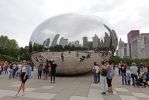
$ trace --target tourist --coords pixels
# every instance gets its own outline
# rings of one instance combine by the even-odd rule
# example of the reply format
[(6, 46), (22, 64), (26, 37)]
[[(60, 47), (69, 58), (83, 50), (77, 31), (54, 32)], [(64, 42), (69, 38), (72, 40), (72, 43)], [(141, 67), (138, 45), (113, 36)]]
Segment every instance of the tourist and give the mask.
[(22, 65), (20, 61), (17, 66), (18, 66), (17, 74), (17, 78), (20, 79), (21, 79), (21, 73)]
[(51, 83), (55, 83), (56, 70), (57, 65), (53, 59), (53, 61), (51, 65)]
[(26, 67), (26, 72), (28, 76), (28, 79), (31, 79), (31, 73), (32, 69), (30, 65), (30, 62), (27, 62)]
[(112, 84), (112, 80), (115, 74), (113, 67), (113, 65), (111, 61), (109, 61), (109, 65), (107, 62), (107, 77), (108, 91), (109, 93), (113, 93)]
[(8, 74), (8, 64), (6, 60), (3, 66), (4, 70), (5, 75), (6, 74)]
[(13, 77), (13, 64), (11, 62), (9, 69), (9, 79), (10, 81)]
[(119, 69), (118, 72), (120, 76), (121, 74), (121, 63), (123, 62), (119, 63), (118, 68)]
[(101, 84), (101, 89), (102, 93), (100, 94), (106, 94), (107, 86), (107, 78), (106, 80), (107, 74), (107, 67), (104, 61), (102, 61), (101, 64), (101, 70), (100, 68), (101, 72), (100, 82)]
[(126, 75), (127, 85), (130, 86), (131, 80), (131, 75), (130, 68), (128, 68), (127, 72), (126, 70)]
[(126, 77), (126, 67), (127, 69), (126, 64), (122, 63), (121, 66), (121, 70), (122, 82), (123, 86), (125, 84), (126, 85), (127, 84)]
[(132, 63), (132, 66), (130, 68), (132, 80), (133, 86), (135, 86), (136, 81), (138, 85), (138, 74), (137, 76), (138, 72), (138, 69), (135, 63)]
[(41, 62), (40, 65), (38, 67), (38, 79), (41, 79), (42, 74), (43, 64)]
[(98, 83), (100, 79), (98, 78), (100, 78), (99, 75), (99, 65), (98, 67), (97, 62), (94, 62), (93, 70), (94, 76), (94, 83)]
[(47, 59), (46, 64), (44, 70), (44, 80), (47, 80), (48, 79), (49, 69), (49, 64)]
[(28, 78), (27, 66), (28, 66), (26, 63), (26, 61), (23, 61), (22, 68), (21, 78), (21, 82), (22, 82), (19, 88), (18, 92), (15, 96), (17, 97), (20, 91), (22, 90), (23, 92), (22, 96), (26, 95), (25, 94), (25, 84)]
[(2, 66), (0, 66), (0, 76), (2, 73)]

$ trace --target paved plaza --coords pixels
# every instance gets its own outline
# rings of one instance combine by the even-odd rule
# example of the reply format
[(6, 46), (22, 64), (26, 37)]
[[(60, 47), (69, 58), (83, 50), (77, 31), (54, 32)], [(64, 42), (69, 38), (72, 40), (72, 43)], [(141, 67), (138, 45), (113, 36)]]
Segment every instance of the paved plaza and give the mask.
[(116, 75), (113, 80), (114, 94), (101, 95), (100, 93), (101, 93), (100, 89), (99, 84), (95, 84), (91, 81), (93, 80), (92, 74), (85, 75), (81, 76), (65, 77), (58, 77), (56, 78), (56, 82), (55, 84), (51, 84), (49, 80), (38, 80), (36, 77), (36, 70), (35, 72), (34, 70), (32, 79), (28, 80), (26, 86), (26, 91), (25, 96), (21, 96), (22, 92), (20, 94), (16, 99), (14, 96), (17, 92), (20, 82), (17, 80), (8, 80), (8, 76), (4, 75), (0, 76), (0, 100), (149, 100), (149, 87), (145, 88), (135, 88), (132, 86), (125, 86), (121, 85), (120, 76)]

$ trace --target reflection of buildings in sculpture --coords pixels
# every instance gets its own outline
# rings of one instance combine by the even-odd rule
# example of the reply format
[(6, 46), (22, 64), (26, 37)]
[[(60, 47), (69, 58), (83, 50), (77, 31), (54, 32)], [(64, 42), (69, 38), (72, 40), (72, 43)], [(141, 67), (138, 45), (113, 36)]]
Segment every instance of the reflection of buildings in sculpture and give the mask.
[(136, 58), (140, 59), (145, 58), (143, 59), (149, 58), (149, 33), (144, 33), (146, 34), (142, 34), (138, 36), (131, 41), (131, 57), (132, 59), (136, 59)]
[(56, 34), (51, 44), (51, 47), (57, 45), (57, 41), (60, 35), (61, 34)]
[(83, 37), (83, 46), (84, 48), (88, 48), (88, 38), (87, 37)]
[(75, 41), (73, 41), (69, 42), (69, 46), (81, 47), (80, 46), (79, 41), (77, 40)]
[(113, 48), (115, 52), (116, 49), (118, 44), (118, 40), (115, 30), (112, 30), (113, 34), (110, 34), (111, 39), (112, 38), (110, 42), (113, 42), (111, 43), (110, 43), (112, 48), (112, 50)]
[[(104, 46), (105, 48), (111, 46), (110, 45), (110, 37), (106, 31), (105, 33), (104, 42)], [(107, 48), (107, 49), (108, 49), (109, 48)]]
[(50, 44), (50, 38), (48, 38), (43, 42), (43, 46), (46, 48), (49, 48)]
[(93, 38), (93, 48), (98, 48), (99, 42), (98, 44), (99, 40), (98, 37), (95, 33), (95, 36)]
[(76, 40), (75, 43), (75, 47), (79, 47), (80, 46), (79, 41), (80, 40)]
[(75, 46), (75, 42), (74, 41), (70, 41), (72, 42), (69, 42), (69, 46)]
[(63, 47), (67, 45), (68, 45), (68, 39), (64, 39), (63, 36), (60, 40), (59, 45), (62, 45)]
[(88, 44), (87, 45), (89, 49), (93, 49), (93, 42), (92, 41), (88, 41)]

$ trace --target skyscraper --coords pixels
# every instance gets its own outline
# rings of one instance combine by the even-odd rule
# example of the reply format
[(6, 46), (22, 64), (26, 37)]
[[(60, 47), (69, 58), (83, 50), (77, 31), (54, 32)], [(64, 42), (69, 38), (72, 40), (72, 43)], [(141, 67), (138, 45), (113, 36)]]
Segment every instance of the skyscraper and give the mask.
[(68, 39), (64, 39), (63, 36), (60, 40), (59, 45), (62, 45), (63, 47), (67, 45), (68, 45)]
[(88, 48), (88, 38), (87, 37), (83, 37), (83, 46), (84, 48)]
[(51, 47), (57, 45), (57, 41), (60, 35), (61, 34), (56, 34), (51, 44)]
[(132, 40), (136, 37), (140, 35), (140, 31), (138, 30), (131, 30), (127, 35), (128, 43), (131, 44)]

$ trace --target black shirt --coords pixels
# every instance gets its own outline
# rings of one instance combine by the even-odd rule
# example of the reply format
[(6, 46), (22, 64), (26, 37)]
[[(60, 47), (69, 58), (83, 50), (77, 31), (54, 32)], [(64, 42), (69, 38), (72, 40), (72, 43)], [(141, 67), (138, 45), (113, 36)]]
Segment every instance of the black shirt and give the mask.
[(51, 64), (51, 72), (55, 72), (56, 70), (57, 64)]

